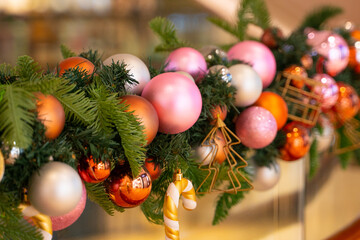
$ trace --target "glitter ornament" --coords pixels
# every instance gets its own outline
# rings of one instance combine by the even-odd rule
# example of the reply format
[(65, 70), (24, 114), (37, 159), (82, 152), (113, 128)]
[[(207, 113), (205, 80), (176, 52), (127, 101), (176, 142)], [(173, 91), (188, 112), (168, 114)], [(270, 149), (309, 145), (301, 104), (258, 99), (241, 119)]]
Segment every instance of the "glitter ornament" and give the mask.
[(310, 148), (310, 141), (309, 130), (301, 124), (296, 122), (292, 122), (288, 124), (283, 128), (283, 130), (286, 135), (286, 140), (284, 145), (279, 149), (280, 153), (280, 158), (287, 161), (292, 161), (297, 160), (301, 158), (306, 155)]
[(131, 54), (127, 54), (123, 53), (125, 54), (116, 54), (109, 57), (105, 60), (104, 60), (103, 64), (109, 66), (114, 62), (116, 64), (119, 62), (120, 65), (122, 62), (126, 64), (126, 68), (129, 72), (129, 74), (132, 78), (138, 82), (139, 83), (125, 83), (125, 88), (127, 92), (136, 94), (141, 95), (142, 91), (145, 86), (150, 80), (150, 75), (149, 71), (147, 67), (143, 61), (137, 57)]
[(164, 70), (167, 71), (184, 71), (190, 74), (195, 80), (195, 81), (199, 81), (205, 74), (207, 70), (207, 65), (205, 60), (201, 53), (195, 49), (188, 47), (183, 47), (177, 49), (170, 53), (168, 57), (165, 62), (166, 66)]
[(339, 121), (342, 122), (346, 121), (352, 118), (358, 113), (359, 107), (359, 97), (354, 88), (351, 86), (342, 82), (337, 82), (337, 83), (339, 90), (339, 95), (338, 99), (336, 103), (332, 108), (335, 112)]
[(262, 82), (259, 76), (254, 69), (247, 65), (243, 64), (237, 64), (230, 67), (229, 70), (232, 76), (231, 85), (236, 88), (235, 99), (235, 106), (240, 107), (244, 107), (249, 106), (255, 102), (259, 97), (263, 89)]
[(145, 87), (142, 94), (142, 97), (146, 98), (154, 107), (157, 113), (159, 120), (159, 132), (170, 134), (176, 134), (185, 131), (194, 125), (198, 119), (200, 115), (202, 107), (202, 101), (201, 94), (195, 83), (188, 78), (178, 73), (166, 73), (160, 74), (153, 78)]
[(57, 231), (62, 230), (68, 227), (74, 223), (81, 215), (83, 212), (85, 208), (87, 196), (85, 185), (83, 183), (82, 188), (82, 194), (80, 200), (74, 209), (72, 210), (68, 213), (64, 215), (60, 216), (56, 216), (50, 217), (51, 219), (53, 231)]
[(276, 120), (272, 114), (266, 109), (261, 107), (254, 106), (246, 109), (242, 112), (240, 114), (236, 121), (236, 134), (241, 140), (242, 144), (250, 148), (258, 149), (263, 148), (270, 144), (274, 139), (276, 135), (277, 131), (277, 127)]
[(333, 78), (326, 74), (316, 74), (311, 78), (315, 81), (322, 83), (321, 85), (316, 85), (314, 88), (314, 93), (318, 94), (321, 98), (320, 97), (320, 102), (322, 110), (324, 111), (331, 108), (337, 102), (339, 95), (339, 89), (337, 85), (335, 80)]
[(61, 76), (67, 71), (65, 70), (75, 69), (77, 68), (81, 71), (85, 71), (90, 75), (94, 73), (95, 67), (93, 63), (86, 59), (82, 57), (71, 57), (63, 60), (59, 63), (58, 70), (59, 75)]
[(227, 83), (231, 83), (232, 79), (232, 76), (228, 68), (222, 65), (215, 65), (211, 67), (210, 66), (209, 71), (210, 73), (216, 75), (218, 74), (220, 76), (221, 80)]
[(280, 178), (281, 173), (279, 164), (275, 161), (273, 163), (268, 166), (254, 166), (254, 170), (253, 179), (252, 183), (254, 187), (254, 190), (261, 191), (266, 191), (272, 189), (278, 182)]
[(231, 48), (228, 52), (228, 56), (229, 60), (239, 60), (250, 64), (253, 68), (259, 75), (261, 79), (263, 84), (263, 88), (268, 87), (274, 79), (276, 72), (276, 63), (275, 58), (273, 54), (268, 47), (261, 43), (256, 41), (251, 41), (249, 40), (238, 43)]
[(80, 176), (85, 182), (92, 183), (98, 183), (104, 181), (110, 175), (111, 169), (111, 164), (109, 160), (105, 160), (103, 161), (99, 160), (97, 161), (92, 158), (94, 157), (90, 155), (89, 157), (83, 156), (80, 160), (78, 166), (78, 172)]

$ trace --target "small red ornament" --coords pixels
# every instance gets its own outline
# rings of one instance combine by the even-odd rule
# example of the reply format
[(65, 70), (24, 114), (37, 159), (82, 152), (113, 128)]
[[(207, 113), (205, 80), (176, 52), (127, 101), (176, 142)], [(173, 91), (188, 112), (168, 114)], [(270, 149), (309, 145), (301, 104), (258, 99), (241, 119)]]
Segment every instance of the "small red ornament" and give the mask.
[(288, 124), (283, 128), (283, 130), (286, 135), (286, 141), (283, 147), (279, 149), (280, 153), (281, 159), (288, 161), (293, 161), (298, 159), (304, 156), (309, 151), (310, 147), (310, 141), (309, 130), (301, 124), (296, 122), (292, 122)]
[(160, 175), (161, 174), (161, 170), (159, 165), (155, 163), (153, 158), (147, 158), (145, 161), (145, 167), (149, 173), (152, 181), (156, 180)]
[(215, 125), (217, 121), (217, 119), (219, 116), (221, 120), (224, 121), (227, 115), (227, 108), (224, 104), (224, 106), (216, 105), (215, 107), (210, 110), (211, 116), (211, 120), (210, 124), (213, 125)]
[(77, 67), (82, 71), (86, 70), (85, 71), (89, 74), (92, 74), (94, 71), (95, 67), (93, 63), (86, 59), (81, 57), (69, 57), (71, 58), (67, 58), (60, 62), (58, 68), (59, 76), (62, 76), (65, 72), (65, 71), (70, 69), (77, 68)]
[(107, 190), (111, 200), (117, 205), (122, 207), (129, 208), (135, 207), (139, 205), (145, 201), (149, 195), (151, 191), (152, 183), (150, 175), (143, 167), (139, 175), (133, 178), (129, 164), (124, 161), (115, 167), (107, 181)]
[(80, 176), (85, 182), (92, 183), (98, 183), (103, 181), (109, 177), (111, 170), (111, 165), (110, 161), (106, 160), (104, 161), (98, 160), (100, 161), (94, 161), (93, 156), (90, 155), (90, 157), (83, 157), (79, 162), (78, 168), (78, 172)]
[(261, 38), (261, 42), (270, 48), (275, 48), (278, 46), (278, 42), (277, 39), (281, 39), (285, 37), (284, 36), (282, 32), (279, 28), (273, 27), (274, 28), (269, 28), (265, 29), (263, 34)]

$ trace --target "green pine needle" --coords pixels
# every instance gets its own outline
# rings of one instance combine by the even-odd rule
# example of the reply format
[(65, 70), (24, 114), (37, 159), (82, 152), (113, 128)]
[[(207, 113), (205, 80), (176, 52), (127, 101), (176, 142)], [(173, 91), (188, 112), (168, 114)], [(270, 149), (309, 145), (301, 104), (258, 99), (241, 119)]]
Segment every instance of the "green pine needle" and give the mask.
[(41, 76), (41, 68), (39, 64), (40, 63), (35, 62), (31, 57), (24, 55), (26, 56), (19, 56), (17, 60), (16, 73), (19, 78), (20, 81), (26, 81), (32, 79), (40, 78)]
[(102, 63), (101, 58), (102, 58), (102, 54), (101, 54), (96, 50), (88, 49), (90, 50), (80, 53), (80, 55), (78, 56), (85, 58), (94, 64), (94, 65), (96, 69), (100, 69)]
[(326, 21), (342, 13), (343, 11), (341, 8), (332, 6), (324, 6), (317, 9), (316, 9), (306, 16), (305, 18), (302, 22), (299, 28), (300, 29), (302, 30), (306, 28), (306, 27), (310, 27), (318, 30), (321, 29)]
[(70, 48), (63, 44), (60, 45), (61, 53), (64, 59), (72, 57), (75, 57), (76, 55), (77, 54), (73, 52)]
[(227, 217), (231, 208), (240, 202), (244, 197), (244, 192), (238, 192), (237, 194), (225, 193), (221, 194), (218, 198), (216, 205), (215, 214), (212, 223), (213, 225), (217, 225)]
[(312, 179), (315, 175), (318, 169), (320, 164), (319, 161), (319, 155), (317, 151), (318, 142), (316, 138), (315, 138), (312, 143), (311, 148), (310, 146), (309, 156), (310, 164), (309, 175), (309, 179)]

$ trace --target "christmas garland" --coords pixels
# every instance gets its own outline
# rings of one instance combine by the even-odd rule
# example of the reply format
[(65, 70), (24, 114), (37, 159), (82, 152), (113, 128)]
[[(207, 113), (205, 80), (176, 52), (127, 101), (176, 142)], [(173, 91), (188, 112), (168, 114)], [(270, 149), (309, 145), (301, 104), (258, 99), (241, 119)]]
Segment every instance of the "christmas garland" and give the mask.
[[(360, 37), (359, 31), (341, 28), (330, 31), (322, 30), (326, 21), (342, 11), (337, 7), (324, 7), (309, 14), (290, 36), (284, 37), (280, 29), (271, 26), (268, 12), (263, 0), (243, 0), (239, 9), (237, 24), (233, 25), (216, 18), (208, 18), (211, 22), (237, 37), (240, 42), (220, 48), (203, 49), (202, 54), (177, 37), (174, 25), (168, 19), (157, 17), (150, 22), (150, 28), (162, 39), (155, 51), (171, 52), (162, 67), (147, 66), (138, 58), (129, 54), (114, 55), (103, 61), (99, 52), (91, 50), (77, 54), (65, 46), (60, 46), (63, 58), (54, 72), (51, 68), (44, 71), (30, 56), (19, 57), (16, 66), (0, 64), (0, 136), (1, 140), (0, 171), (0, 238), (5, 239), (51, 239), (51, 229), (60, 230), (70, 225), (80, 216), (85, 206), (86, 196), (112, 216), (115, 211), (122, 212), (127, 208), (139, 206), (150, 223), (165, 224), (167, 238), (174, 239), (178, 233), (173, 223), (178, 221), (175, 209), (182, 194), (185, 208), (193, 209), (196, 205), (194, 191), (200, 197), (209, 192), (219, 192), (213, 223), (218, 224), (227, 216), (231, 208), (240, 202), (253, 184), (257, 190), (267, 190), (276, 184), (279, 176), (276, 158), (291, 161), (299, 159), (309, 153), (310, 166), (309, 177), (313, 177), (319, 165), (319, 154), (330, 147), (335, 131), (337, 136), (334, 148), (345, 168), (354, 154), (359, 163), (360, 149), (359, 121), (357, 120), (360, 65), (355, 56), (357, 49), (354, 44)], [(245, 34), (248, 24), (256, 25), (265, 30), (261, 40), (256, 41)], [(260, 168), (269, 168), (274, 174), (273, 182), (261, 186), (258, 173)], [(247, 162), (250, 158), (255, 164), (255, 172), (248, 171)], [(29, 217), (35, 226), (29, 225), (23, 216)], [(29, 207), (34, 213), (29, 215)]]

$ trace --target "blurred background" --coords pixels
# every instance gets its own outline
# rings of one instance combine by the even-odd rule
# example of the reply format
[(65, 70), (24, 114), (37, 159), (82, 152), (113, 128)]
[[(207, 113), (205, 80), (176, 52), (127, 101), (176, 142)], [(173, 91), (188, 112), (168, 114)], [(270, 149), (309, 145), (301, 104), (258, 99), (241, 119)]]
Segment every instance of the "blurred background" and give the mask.
[[(103, 55), (103, 59), (117, 53), (129, 53), (137, 56), (147, 62), (150, 55), (154, 62), (161, 63), (166, 55), (154, 53), (153, 48), (159, 42), (148, 26), (148, 21), (157, 16), (167, 17), (174, 22), (180, 38), (188, 41), (198, 48), (208, 45), (222, 45), (236, 42), (235, 38), (207, 22), (206, 18), (214, 14), (234, 23), (239, 0), (183, 0), (179, 1), (169, 0), (0, 0), (0, 62), (14, 63), (19, 55), (30, 55), (44, 67), (54, 68), (61, 59), (59, 44), (65, 44), (76, 52), (90, 49), (97, 50)], [(253, 191), (249, 193), (244, 201), (231, 211), (229, 217), (216, 227), (211, 225), (217, 195), (209, 195), (199, 200), (198, 207), (194, 212), (187, 212), (180, 207), (179, 211), (181, 228), (180, 233), (183, 240), (206, 239), (267, 239), (293, 240), (300, 239), (324, 239), (343, 228), (359, 217), (360, 209), (360, 192), (356, 183), (360, 181), (360, 168), (354, 165), (345, 171), (340, 168), (338, 161), (331, 156), (324, 155), (319, 173), (313, 180), (308, 181), (306, 175), (307, 167), (305, 158), (291, 163), (279, 160), (282, 175), (277, 186), (265, 192)], [(138, 207), (111, 217), (88, 200), (86, 210), (77, 222), (67, 229), (55, 233), (54, 239), (78, 240), (83, 239), (122, 239), (126, 240), (139, 239), (164, 239), (164, 227), (148, 223)], [(344, 8), (344, 13), (329, 23), (329, 26), (343, 26), (348, 20), (360, 28), (360, 1), (352, 0), (344, 1), (328, 0), (324, 1), (316, 0), (266, 0), (272, 19), (273, 25), (280, 27), (286, 35), (296, 27), (307, 13), (318, 6), (331, 4)], [(256, 37), (260, 35), (259, 29), (249, 28), (250, 33)]]

